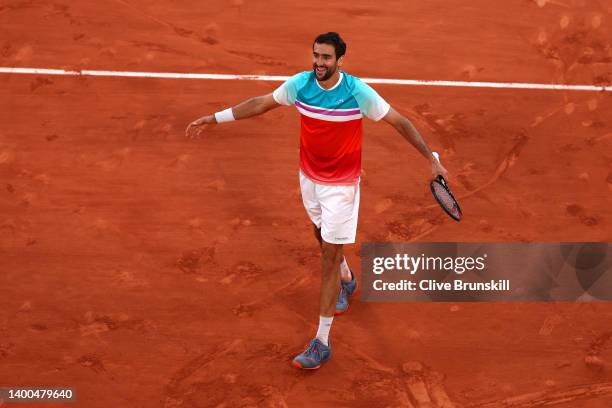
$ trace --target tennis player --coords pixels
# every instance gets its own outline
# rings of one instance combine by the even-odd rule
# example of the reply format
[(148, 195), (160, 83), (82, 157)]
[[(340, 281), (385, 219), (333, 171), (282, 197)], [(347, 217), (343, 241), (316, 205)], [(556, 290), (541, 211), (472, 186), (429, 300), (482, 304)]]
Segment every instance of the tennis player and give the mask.
[(257, 116), (282, 105), (294, 105), (301, 115), (300, 152), (300, 165), (299, 178), (303, 203), (307, 213), (314, 226), (314, 234), (321, 247), (322, 270), (319, 327), (315, 337), (303, 353), (294, 358), (293, 365), (303, 369), (316, 369), (331, 358), (331, 347), (329, 335), (334, 315), (345, 312), (349, 306), (348, 297), (356, 292), (357, 282), (343, 255), (343, 245), (355, 243), (360, 195), (359, 185), (361, 169), (362, 137), (362, 118), (366, 117), (374, 121), (384, 120), (392, 126), (427, 159), (431, 166), (432, 177), (447, 176), (447, 171), (435, 158), (425, 141), (409, 120), (397, 112), (374, 90), (359, 79), (340, 70), (346, 50), (346, 44), (336, 32), (329, 32), (315, 37), (312, 49), (313, 69), (292, 76), (272, 93), (249, 99), (233, 107), (195, 120), (187, 128), (186, 133), (189, 138), (197, 137), (206, 126)]

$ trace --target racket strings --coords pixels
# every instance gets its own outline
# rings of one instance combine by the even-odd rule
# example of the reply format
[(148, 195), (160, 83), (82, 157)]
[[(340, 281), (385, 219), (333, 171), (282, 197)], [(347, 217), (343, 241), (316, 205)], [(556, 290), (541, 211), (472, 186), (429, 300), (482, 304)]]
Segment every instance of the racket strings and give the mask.
[(446, 210), (457, 216), (460, 216), (460, 213), (455, 201), (446, 189), (440, 183), (434, 182), (433, 185), (433, 191), (439, 202)]

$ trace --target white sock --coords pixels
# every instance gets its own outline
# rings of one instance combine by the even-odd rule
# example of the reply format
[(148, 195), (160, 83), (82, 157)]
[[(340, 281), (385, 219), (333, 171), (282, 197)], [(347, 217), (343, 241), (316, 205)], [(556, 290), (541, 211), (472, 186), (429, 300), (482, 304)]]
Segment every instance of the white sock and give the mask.
[(318, 331), (315, 337), (320, 340), (325, 346), (329, 345), (328, 338), (329, 340), (329, 333), (332, 325), (333, 317), (328, 317), (320, 316), (319, 323)]
[(351, 272), (345, 257), (343, 257), (343, 259), (340, 265), (340, 267), (341, 279), (345, 282), (350, 282), (352, 279)]

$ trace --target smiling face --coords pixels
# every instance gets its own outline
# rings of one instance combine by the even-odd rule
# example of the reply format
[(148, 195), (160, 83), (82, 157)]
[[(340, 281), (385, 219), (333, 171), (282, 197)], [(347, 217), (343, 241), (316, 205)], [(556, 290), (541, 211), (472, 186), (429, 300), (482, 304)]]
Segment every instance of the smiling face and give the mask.
[(324, 43), (317, 43), (315, 42), (313, 46), (313, 67), (317, 80), (322, 82), (331, 78), (342, 64), (342, 56), (339, 60), (336, 57), (335, 49), (333, 45)]

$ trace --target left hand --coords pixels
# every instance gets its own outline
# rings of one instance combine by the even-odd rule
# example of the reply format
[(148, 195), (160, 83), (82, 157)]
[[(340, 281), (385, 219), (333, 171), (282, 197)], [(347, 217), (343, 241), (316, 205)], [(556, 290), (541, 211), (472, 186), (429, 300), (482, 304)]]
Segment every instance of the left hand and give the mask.
[(187, 138), (192, 139), (198, 138), (202, 132), (206, 131), (209, 126), (216, 124), (216, 120), (214, 115), (208, 115), (200, 118), (190, 123), (186, 129), (185, 134)]

